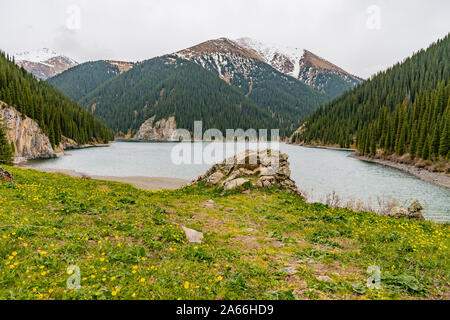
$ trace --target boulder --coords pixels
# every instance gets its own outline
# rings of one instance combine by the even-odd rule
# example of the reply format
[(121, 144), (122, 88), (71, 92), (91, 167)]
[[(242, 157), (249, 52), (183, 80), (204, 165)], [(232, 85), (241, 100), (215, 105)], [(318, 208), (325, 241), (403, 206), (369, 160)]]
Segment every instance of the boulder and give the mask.
[(423, 209), (422, 205), (420, 203), (417, 199), (413, 199), (409, 207), (408, 208), (408, 212), (412, 213), (416, 213), (422, 211)]
[(402, 207), (393, 207), (390, 212), (389, 216), (397, 218), (402, 218), (410, 220), (418, 220), (422, 221), (425, 220), (425, 219), (421, 212), (423, 209), (422, 205), (420, 203), (417, 199), (414, 199), (411, 203), (409, 207), (407, 209)]
[(402, 207), (396, 206), (391, 209), (389, 216), (396, 218), (406, 218), (408, 215), (408, 210)]
[(229, 181), (225, 184), (224, 185), (224, 189), (226, 190), (230, 190), (242, 185), (248, 182), (249, 180), (250, 179), (240, 178), (236, 178), (236, 179)]
[(7, 171), (6, 171), (0, 167), (0, 182), (10, 182), (15, 183), (15, 181), (12, 175), (12, 174)]
[(182, 225), (182, 229), (184, 232), (189, 243), (201, 243), (203, 238), (203, 233), (197, 231), (192, 229), (187, 228), (183, 226)]
[(303, 196), (294, 181), (290, 179), (291, 172), (289, 166), (288, 155), (275, 150), (265, 149), (267, 150), (247, 150), (227, 159), (220, 163), (214, 165), (204, 174), (191, 181), (191, 185), (201, 182), (205, 182), (209, 185), (222, 187), (226, 190), (230, 190), (242, 185), (250, 181), (252, 185), (261, 188), (269, 188), (276, 186), (286, 189), (298, 195)]

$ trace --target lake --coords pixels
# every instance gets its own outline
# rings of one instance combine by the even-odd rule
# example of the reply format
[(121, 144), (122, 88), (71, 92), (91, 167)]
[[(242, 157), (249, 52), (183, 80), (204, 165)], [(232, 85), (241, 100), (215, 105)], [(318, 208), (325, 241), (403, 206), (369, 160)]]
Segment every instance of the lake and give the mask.
[[(291, 177), (300, 189), (306, 193), (310, 202), (323, 202), (328, 195), (334, 192), (343, 202), (360, 200), (374, 208), (378, 208), (379, 201), (396, 200), (405, 205), (414, 198), (418, 199), (424, 207), (424, 216), (429, 220), (444, 222), (450, 222), (450, 190), (428, 183), (402, 171), (377, 164), (370, 163), (349, 157), (350, 151), (309, 148), (281, 143), (278, 149), (288, 154), (292, 173)], [(180, 178), (190, 180), (203, 173), (210, 167), (212, 163), (179, 163), (180, 159), (173, 156), (178, 148), (196, 149), (215, 155), (215, 161), (221, 160), (226, 156), (219, 153), (227, 148), (236, 152), (238, 148), (256, 149), (256, 144), (222, 143), (169, 143), (115, 142), (109, 147), (90, 148), (68, 151), (69, 156), (51, 159), (30, 161), (26, 164), (34, 168), (70, 169), (91, 175), (110, 176), (138, 176)], [(191, 162), (197, 160), (191, 155)]]

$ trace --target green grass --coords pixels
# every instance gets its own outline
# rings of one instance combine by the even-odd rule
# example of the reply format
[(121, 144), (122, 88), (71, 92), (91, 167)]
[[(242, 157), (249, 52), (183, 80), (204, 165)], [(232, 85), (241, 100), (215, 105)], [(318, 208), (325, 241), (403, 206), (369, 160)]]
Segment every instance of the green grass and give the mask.
[[(449, 226), (430, 222), (413, 222), (343, 209), (331, 209), (321, 204), (308, 204), (292, 194), (275, 189), (264, 191), (252, 189), (250, 193), (227, 192), (202, 186), (195, 186), (173, 191), (150, 192), (136, 189), (126, 184), (73, 178), (66, 176), (8, 167), (19, 184), (0, 183), (0, 299), (409, 299), (449, 299)], [(373, 264), (381, 268), (381, 289), (366, 288), (367, 268)], [(73, 290), (67, 289), (68, 268), (72, 265), (79, 266), (81, 273), (81, 289)], [(188, 244), (180, 225), (204, 232), (203, 244)], [(204, 202), (211, 199), (215, 202), (213, 206)], [(282, 270), (291, 266), (289, 273)]]

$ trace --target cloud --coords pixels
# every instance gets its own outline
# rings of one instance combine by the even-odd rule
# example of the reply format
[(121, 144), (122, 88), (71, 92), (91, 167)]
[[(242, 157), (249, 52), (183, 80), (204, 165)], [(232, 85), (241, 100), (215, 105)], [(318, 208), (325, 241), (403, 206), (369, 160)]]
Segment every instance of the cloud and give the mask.
[[(382, 67), (389, 66), (447, 34), (450, 28), (450, 2), (445, 0), (422, 1), (418, 0), (313, 0), (308, 1), (294, 0), (230, 0), (226, 1), (210, 0), (95, 0), (48, 0), (44, 1), (22, 0), (9, 1), (0, 0), (0, 12), (5, 13), (0, 20), (0, 49), (13, 52), (44, 47), (50, 47), (79, 61), (102, 59), (142, 60), (172, 52), (212, 38), (225, 37), (235, 38), (247, 36), (266, 42), (308, 49), (347, 70), (362, 77), (367, 77)], [(80, 7), (80, 28), (66, 28), (71, 12), (67, 10), (72, 6)], [(379, 28), (368, 27), (368, 19), (373, 19), (373, 11), (367, 12), (368, 7), (379, 8), (380, 20)]]

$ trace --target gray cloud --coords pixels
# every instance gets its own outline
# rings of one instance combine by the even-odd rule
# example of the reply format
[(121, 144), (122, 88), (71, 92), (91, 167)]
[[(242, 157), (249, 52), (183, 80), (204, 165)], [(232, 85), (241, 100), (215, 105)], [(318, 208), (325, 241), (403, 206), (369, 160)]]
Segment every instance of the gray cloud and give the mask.
[[(0, 48), (11, 53), (25, 50), (48, 47), (74, 58), (80, 62), (105, 58), (136, 61), (172, 52), (209, 39), (221, 37), (237, 38), (247, 36), (266, 42), (308, 49), (359, 76), (366, 77), (393, 64), (447, 34), (450, 29), (450, 2), (446, 0), (423, 1), (419, 0), (312, 0), (308, 1), (290, 0), (230, 0), (226, 1), (206, 0), (93, 0), (41, 0), (0, 0)], [(71, 14), (66, 11), (72, 4), (80, 8), (80, 28), (75, 30), (66, 27)], [(366, 10), (373, 4), (380, 9), (380, 28), (368, 28), (367, 21), (371, 16)]]

